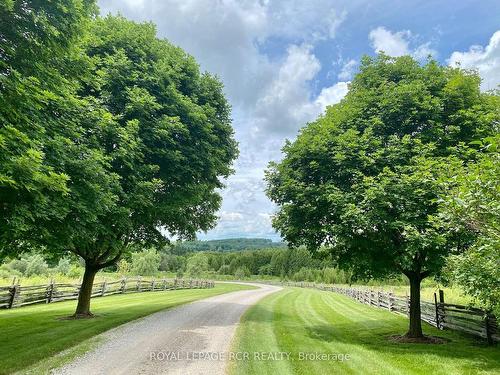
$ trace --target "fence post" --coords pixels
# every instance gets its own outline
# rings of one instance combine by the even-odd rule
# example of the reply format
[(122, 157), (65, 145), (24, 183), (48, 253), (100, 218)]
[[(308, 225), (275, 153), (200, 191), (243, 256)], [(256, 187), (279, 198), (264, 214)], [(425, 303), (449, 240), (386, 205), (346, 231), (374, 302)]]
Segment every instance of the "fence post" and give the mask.
[(102, 284), (101, 291), (101, 296), (104, 296), (106, 289), (107, 283), (105, 278)]
[(393, 312), (393, 296), (392, 292), (389, 292), (388, 295), (388, 305), (389, 311)]
[(444, 322), (446, 317), (446, 311), (445, 302), (444, 291), (440, 289), (439, 290), (439, 306), (441, 309), (441, 310), (440, 325), (442, 330), (444, 327), (445, 326), (441, 324), (441, 322)]
[(488, 344), (488, 345), (492, 345), (494, 342), (492, 336), (492, 328), (494, 327), (491, 327), (493, 319), (491, 319), (489, 312), (486, 312), (484, 317), (485, 331), (486, 337)]
[(137, 292), (141, 292), (141, 280), (142, 282), (140, 275), (137, 280), (137, 283), (136, 288)]
[(440, 289), (439, 292), (439, 302), (443, 304), (445, 303), (444, 295), (444, 291)]
[(121, 285), (120, 289), (121, 293), (125, 293), (126, 287), (126, 279), (124, 276), (121, 281)]
[(19, 281), (16, 285), (15, 280), (16, 280), (14, 277), (12, 284), (12, 285), (9, 289), (10, 298), (8, 304), (8, 308), (11, 309), (14, 305), (15, 301), (19, 294), (19, 286), (20, 288)]
[(151, 285), (151, 291), (154, 291), (155, 285), (155, 278), (152, 278)]
[(53, 298), (54, 286), (54, 281), (52, 278), (47, 288), (46, 301), (46, 303), (51, 303)]
[(440, 328), (439, 311), (438, 306), (437, 297), (436, 293), (434, 293), (434, 297), (435, 311), (435, 316), (436, 326), (439, 330)]

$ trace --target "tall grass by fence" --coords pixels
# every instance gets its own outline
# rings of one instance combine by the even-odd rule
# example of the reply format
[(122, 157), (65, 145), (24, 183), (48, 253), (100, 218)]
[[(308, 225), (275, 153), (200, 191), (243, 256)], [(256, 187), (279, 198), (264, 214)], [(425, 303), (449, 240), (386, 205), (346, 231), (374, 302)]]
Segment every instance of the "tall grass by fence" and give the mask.
[[(81, 284), (63, 283), (55, 283), (53, 280), (49, 283), (45, 285), (36, 285), (22, 286), (19, 282), (14, 279), (11, 286), (0, 287), (0, 308), (12, 308), (39, 303), (50, 303), (67, 300), (77, 299), (80, 289)], [(214, 288), (214, 282), (209, 280), (179, 279), (156, 279), (146, 280), (138, 277), (136, 278), (123, 278), (120, 280), (110, 282), (104, 281), (100, 283), (95, 283), (92, 292), (92, 297), (98, 297), (125, 293), (155, 291), (161, 291), (183, 289), (210, 288)]]
[[(500, 342), (500, 333), (496, 317), (487, 311), (467, 306), (445, 303), (444, 291), (440, 290), (438, 295), (434, 293), (434, 303), (430, 303), (425, 301), (421, 301), (421, 308), (422, 320), (440, 329), (449, 329), (464, 332), (487, 340), (490, 345), (496, 342)], [(370, 290), (358, 288), (351, 288), (304, 282), (282, 282), (282, 285), (287, 286), (314, 288), (321, 290), (336, 292), (354, 299), (365, 304), (409, 316), (409, 310), (410, 302), (409, 297), (396, 296), (391, 293)]]

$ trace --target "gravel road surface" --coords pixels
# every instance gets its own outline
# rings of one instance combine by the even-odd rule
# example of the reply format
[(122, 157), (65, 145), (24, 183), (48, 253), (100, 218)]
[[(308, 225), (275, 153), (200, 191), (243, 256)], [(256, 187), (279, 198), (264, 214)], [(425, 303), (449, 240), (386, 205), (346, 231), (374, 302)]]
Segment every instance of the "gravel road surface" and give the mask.
[(265, 296), (282, 289), (280, 287), (260, 284), (252, 284), (260, 289), (238, 291), (220, 295), (159, 312), (110, 330), (100, 335), (103, 339), (101, 344), (73, 362), (53, 372), (55, 374), (82, 374), (86, 375), (103, 374), (176, 374), (189, 375), (224, 374), (227, 363), (231, 359), (230, 344), (242, 314), (252, 305)]

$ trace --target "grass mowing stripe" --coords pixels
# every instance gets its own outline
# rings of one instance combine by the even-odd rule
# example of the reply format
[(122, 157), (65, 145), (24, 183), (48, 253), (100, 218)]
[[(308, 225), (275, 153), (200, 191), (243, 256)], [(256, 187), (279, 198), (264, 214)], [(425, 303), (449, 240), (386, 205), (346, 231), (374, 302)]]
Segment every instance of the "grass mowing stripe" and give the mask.
[(249, 289), (254, 287), (238, 284), (216, 284), (215, 288), (148, 292), (132, 294), (116, 295), (93, 299), (92, 304), (93, 312), (97, 314), (96, 318), (84, 320), (60, 320), (59, 318), (71, 315), (74, 311), (77, 301), (68, 301), (45, 305), (36, 305), (9, 310), (0, 311), (0, 330), (2, 337), (0, 341), (0, 374), (7, 374), (23, 369), (64, 350), (73, 347), (94, 336), (116, 326), (161, 310), (215, 295), (238, 290)]
[[(393, 364), (377, 355), (377, 353), (358, 345), (353, 345), (345, 344), (342, 349), (341, 353), (349, 353), (354, 352), (356, 357), (353, 357), (353, 361), (346, 363), (352, 363), (361, 360), (367, 360), (374, 364), (376, 371), (388, 374), (400, 374), (401, 372), (396, 369)], [(365, 329), (370, 329), (370, 322), (365, 322), (364, 320), (367, 315), (362, 313), (362, 309), (355, 315), (348, 313), (343, 309), (334, 310), (327, 301), (332, 301), (338, 299), (335, 297), (345, 297), (331, 294), (320, 293), (323, 302), (323, 306), (332, 313), (336, 313), (337, 320), (341, 319), (345, 322), (349, 322), (348, 324), (363, 322)], [(380, 320), (372, 320), (371, 325), (375, 322), (377, 326), (380, 326)], [(383, 321), (382, 326), (390, 327), (389, 323)], [(341, 334), (345, 335), (350, 333), (340, 329)], [(351, 303), (353, 301), (345, 301)]]
[[(265, 298), (251, 308), (243, 318), (232, 350), (241, 351), (266, 350), (292, 352), (297, 356), (297, 352), (345, 353), (350, 355), (352, 359), (344, 362), (328, 361), (290, 361), (287, 366), (270, 361), (261, 361), (256, 364), (236, 362), (230, 369), (232, 374), (343, 374), (347, 373), (362, 374), (430, 374), (436, 375), (471, 374), (500, 374), (500, 347), (487, 347), (481, 342), (452, 331), (440, 331), (424, 323), (425, 333), (448, 338), (450, 342), (440, 345), (412, 344), (397, 344), (388, 340), (388, 336), (406, 332), (408, 324), (406, 317), (362, 304), (335, 293), (308, 289), (288, 288), (280, 292)], [(267, 314), (253, 314), (264, 310)], [(260, 329), (249, 329), (256, 326)]]
[[(278, 299), (287, 298), (287, 293), (281, 293), (279, 294), (274, 294), (266, 298), (265, 303), (260, 303), (246, 312), (242, 318), (246, 322), (248, 329), (243, 337), (236, 336), (234, 342), (243, 342), (247, 349), (246, 352), (250, 353), (250, 360), (236, 361), (230, 362), (228, 369), (230, 373), (240, 374), (251, 373), (267, 375), (265, 374), (273, 375), (285, 373), (290, 373), (289, 368), (289, 364), (281, 361), (267, 362), (253, 360), (254, 353), (263, 352), (276, 352), (278, 347), (275, 326), (267, 323), (280, 319), (279, 312), (274, 307)], [(251, 339), (256, 336), (260, 336), (261, 340), (257, 341)]]
[[(324, 338), (334, 337), (340, 338), (346, 333), (342, 330), (337, 328), (337, 324), (342, 324), (342, 322), (347, 322), (350, 324), (360, 318), (360, 314), (356, 317), (349, 318), (342, 310), (333, 310), (329, 308), (328, 304), (324, 303), (324, 298), (329, 295), (316, 291), (309, 292), (310, 299), (314, 298), (315, 303), (309, 306), (308, 311), (315, 311), (317, 316), (319, 312), (323, 312), (325, 318), (320, 318), (321, 324), (316, 323), (309, 327), (310, 335), (313, 334), (321, 340), (321, 347), (316, 346), (314, 352), (349, 354), (352, 350), (352, 345), (347, 344), (342, 342), (342, 340), (338, 340), (332, 343)], [(346, 372), (349, 367), (350, 372), (356, 370), (350, 367), (351, 362), (345, 361), (336, 364), (336, 370)], [(382, 370), (387, 373), (393, 370), (391, 366), (386, 364), (382, 360), (377, 363), (377, 369)], [(364, 360), (372, 356), (370, 350), (357, 350), (358, 355)], [(330, 324), (332, 320), (335, 324)], [(330, 323), (327, 318), (331, 319)], [(329, 313), (325, 312), (329, 310)]]

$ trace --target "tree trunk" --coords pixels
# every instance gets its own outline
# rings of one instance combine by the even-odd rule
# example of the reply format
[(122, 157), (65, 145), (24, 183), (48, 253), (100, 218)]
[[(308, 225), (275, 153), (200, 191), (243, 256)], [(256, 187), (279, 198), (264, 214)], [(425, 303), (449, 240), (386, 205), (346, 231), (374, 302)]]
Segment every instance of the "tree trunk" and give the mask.
[(93, 315), (90, 311), (90, 302), (94, 280), (96, 274), (98, 270), (97, 268), (92, 266), (86, 265), (84, 274), (78, 298), (78, 302), (74, 317), (79, 318), (91, 317)]
[(413, 275), (409, 277), (410, 285), (410, 312), (409, 316), (410, 320), (409, 325), (409, 330), (406, 335), (407, 337), (414, 338), (422, 338), (423, 336), (421, 321), (420, 289), (421, 277)]

